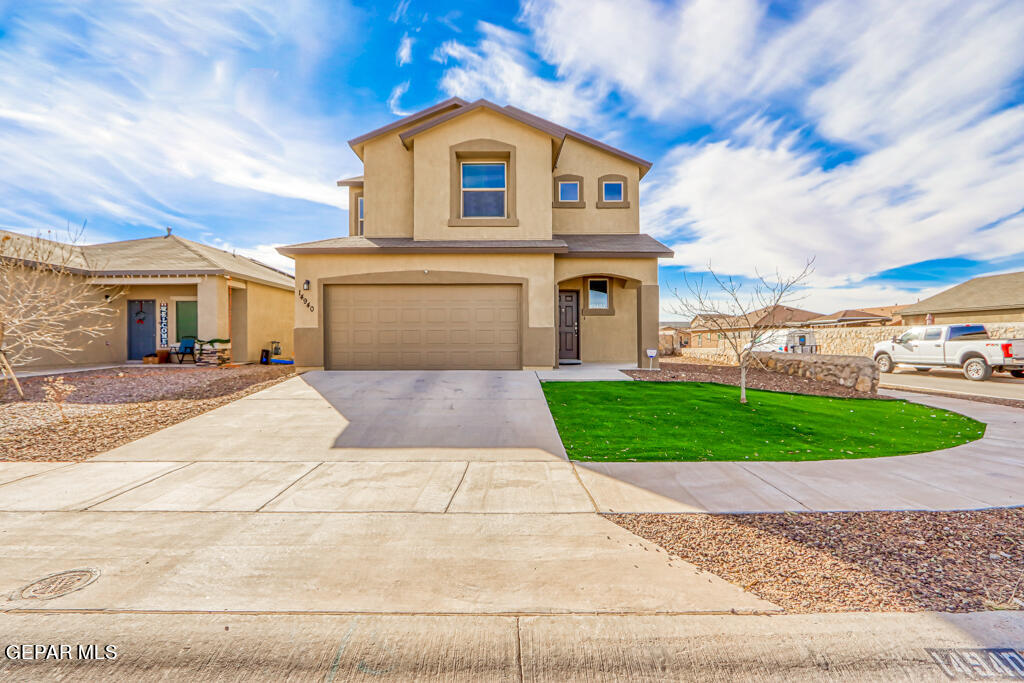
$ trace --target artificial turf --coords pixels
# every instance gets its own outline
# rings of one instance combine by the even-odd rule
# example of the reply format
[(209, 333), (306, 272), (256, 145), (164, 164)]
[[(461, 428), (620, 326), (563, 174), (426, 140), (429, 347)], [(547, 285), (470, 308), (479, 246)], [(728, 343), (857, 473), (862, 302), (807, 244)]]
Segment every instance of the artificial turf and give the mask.
[(636, 381), (632, 382), (545, 382), (542, 387), (569, 458), (578, 461), (793, 461), (881, 457), (931, 451), (959, 445), (982, 437), (986, 425), (959, 414), (902, 400), (850, 399), (748, 390), (748, 404), (740, 404), (738, 387), (706, 383)]

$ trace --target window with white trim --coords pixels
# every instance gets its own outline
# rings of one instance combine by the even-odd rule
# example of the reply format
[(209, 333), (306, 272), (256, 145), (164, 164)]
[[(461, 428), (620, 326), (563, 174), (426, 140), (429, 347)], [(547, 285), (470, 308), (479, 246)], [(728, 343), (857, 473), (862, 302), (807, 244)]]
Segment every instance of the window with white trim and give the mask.
[(607, 202), (619, 202), (624, 201), (624, 187), (622, 181), (606, 181), (602, 183), (602, 201)]
[(580, 186), (579, 181), (558, 181), (558, 202), (576, 202), (580, 200)]
[(357, 235), (361, 236), (364, 235), (364, 198), (361, 194), (357, 199)]

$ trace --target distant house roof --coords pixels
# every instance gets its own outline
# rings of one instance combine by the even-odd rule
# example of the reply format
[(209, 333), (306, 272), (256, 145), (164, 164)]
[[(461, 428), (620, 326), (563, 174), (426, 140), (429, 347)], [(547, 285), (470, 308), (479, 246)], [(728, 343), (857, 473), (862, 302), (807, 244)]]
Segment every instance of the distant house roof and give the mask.
[(659, 324), (659, 329), (667, 329), (665, 328), (681, 330), (689, 329), (691, 325), (690, 321), (661, 321)]
[[(94, 276), (200, 275), (228, 275), (286, 289), (294, 289), (293, 276), (251, 259), (173, 235), (79, 246), (49, 241), (71, 251), (65, 265), (77, 272)], [(0, 231), (16, 239), (27, 240), (27, 236)]]
[(917, 303), (909, 305), (901, 311), (901, 315), (949, 312), (965, 312), (1024, 308), (1024, 271), (1014, 273), (977, 277), (955, 286)]
[[(787, 306), (778, 306), (774, 308), (766, 307), (753, 311), (747, 315), (726, 315), (705, 313), (695, 316), (691, 323), (691, 330), (716, 330), (720, 328), (741, 330), (753, 327), (780, 326), (804, 322), (818, 317), (822, 314)], [(706, 322), (715, 319), (719, 322), (715, 325), (710, 325)]]
[(580, 234), (576, 235), (553, 235), (551, 240), (419, 240), (403, 237), (374, 237), (356, 236), (340, 237), (279, 247), (278, 251), (284, 255), (344, 253), (551, 253), (569, 257), (596, 256), (634, 258), (671, 256), (673, 252), (669, 248), (645, 234), (627, 234), (609, 235)]
[(651, 162), (599, 141), (595, 139), (510, 105), (502, 106), (484, 99), (468, 102), (459, 98), (451, 98), (428, 108), (414, 113), (349, 141), (350, 146), (361, 157), (362, 145), (369, 140), (390, 132), (403, 128), (408, 128), (398, 135), (406, 148), (417, 135), (465, 114), (483, 109), (508, 117), (551, 136), (559, 142), (559, 151), (566, 138), (571, 138), (636, 164), (641, 168), (640, 177), (644, 176), (652, 166)]
[(890, 320), (890, 316), (871, 313), (863, 310), (851, 309), (846, 309), (829, 315), (825, 315), (806, 321), (808, 325), (838, 325), (859, 322), (871, 322), (886, 321)]
[(337, 181), (337, 186), (362, 186), (364, 183), (364, 176), (360, 175), (354, 177), (343, 179)]

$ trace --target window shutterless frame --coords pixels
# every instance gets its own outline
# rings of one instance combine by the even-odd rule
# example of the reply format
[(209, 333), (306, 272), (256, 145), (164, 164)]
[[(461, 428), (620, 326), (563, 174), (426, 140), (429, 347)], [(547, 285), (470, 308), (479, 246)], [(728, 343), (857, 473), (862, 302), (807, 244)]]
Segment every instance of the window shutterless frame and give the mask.
[[(508, 164), (503, 161), (461, 161), (460, 166), (461, 187), (462, 199), (461, 204), (462, 208), (461, 217), (475, 219), (498, 218), (503, 219), (508, 216)], [(467, 213), (467, 198), (476, 201), (471, 197), (472, 193), (487, 193), (492, 194), (501, 192), (501, 211), (493, 213), (480, 213), (481, 209), (472, 209)], [(488, 166), (494, 169), (501, 168), (501, 178), (499, 183), (496, 177), (481, 175), (467, 183), (467, 170), (472, 172), (478, 169), (485, 171)]]
[(357, 219), (357, 235), (361, 236), (364, 235), (364, 198), (361, 194), (357, 199), (358, 210)]
[(580, 185), (578, 181), (558, 181), (558, 202), (575, 202), (579, 201), (579, 191)]
[(606, 181), (602, 183), (602, 202), (619, 202), (624, 201), (624, 192), (623, 188), (624, 184), (620, 181)]

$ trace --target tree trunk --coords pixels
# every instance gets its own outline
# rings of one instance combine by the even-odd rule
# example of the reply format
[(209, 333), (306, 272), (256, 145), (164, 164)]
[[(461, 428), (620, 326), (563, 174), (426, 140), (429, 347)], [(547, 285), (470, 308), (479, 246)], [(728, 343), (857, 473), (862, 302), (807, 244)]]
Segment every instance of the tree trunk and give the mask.
[(14, 372), (13, 368), (8, 361), (5, 353), (0, 349), (0, 374), (6, 378), (9, 375), (20, 397), (24, 399), (25, 396), (22, 388)]
[(747, 403), (746, 392), (746, 383), (747, 363), (743, 361), (740, 366), (740, 400), (741, 404)]

